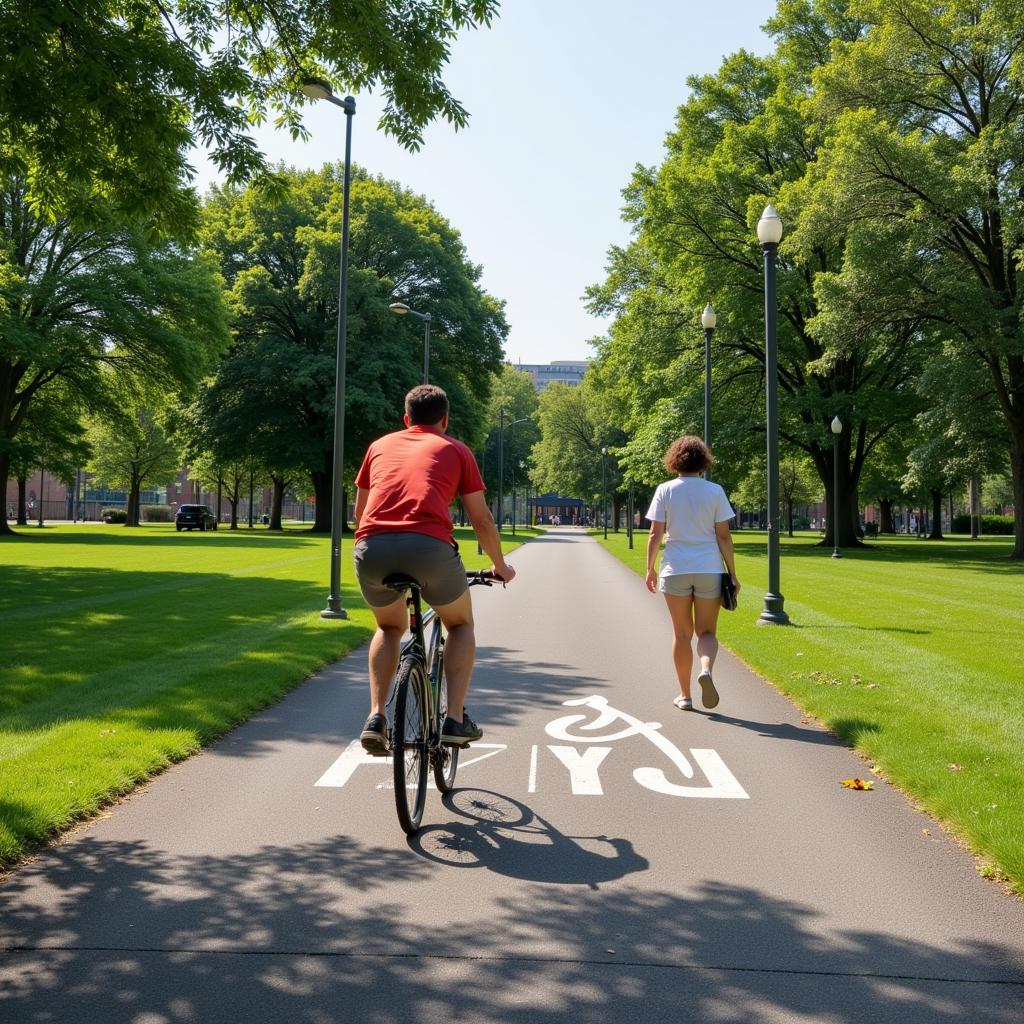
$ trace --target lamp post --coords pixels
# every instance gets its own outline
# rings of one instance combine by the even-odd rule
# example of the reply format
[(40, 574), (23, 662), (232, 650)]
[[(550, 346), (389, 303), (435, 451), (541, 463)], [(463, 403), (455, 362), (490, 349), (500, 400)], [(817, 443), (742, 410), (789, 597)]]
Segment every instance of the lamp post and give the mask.
[(606, 471), (606, 465), (607, 447), (602, 447), (601, 451), (602, 457), (602, 508), (603, 530), (603, 538), (607, 540), (607, 521), (608, 517), (607, 502)]
[(842, 558), (838, 543), (839, 523), (839, 439), (842, 432), (843, 426), (838, 416), (835, 416), (831, 423), (831, 430), (834, 442), (833, 461), (834, 461), (833, 514), (834, 549), (832, 554), (833, 558)]
[(356, 110), (355, 99), (350, 96), (341, 101), (334, 96), (328, 83), (320, 79), (308, 78), (303, 80), (302, 90), (306, 96), (318, 100), (326, 100), (342, 109), (346, 117), (345, 151), (343, 189), (343, 206), (337, 326), (334, 442), (331, 485), (332, 523), (330, 561), (330, 591), (326, 606), (321, 612), (321, 617), (328, 619), (347, 619), (347, 613), (342, 606), (341, 591), (341, 542), (346, 513), (343, 489), (344, 424), (345, 406), (349, 221), (349, 201), (351, 181), (351, 151), (352, 119)]
[(780, 591), (779, 504), (779, 455), (778, 450), (776, 261), (777, 248), (783, 233), (783, 224), (773, 206), (769, 204), (765, 209), (757, 225), (757, 235), (764, 254), (766, 366), (766, 419), (768, 478), (767, 483), (768, 575), (768, 590), (764, 597), (764, 606), (758, 620), (759, 624), (789, 624), (789, 618), (784, 609), (784, 598)]
[(499, 464), (498, 487), (498, 530), (500, 535), (503, 522), (503, 480), (504, 450), (503, 446), (505, 430), (529, 421), (528, 417), (520, 418), (513, 421), (506, 427), (504, 423), (505, 410), (502, 406), (499, 410)]
[(423, 384), (429, 384), (429, 364), (431, 317), (430, 313), (421, 313), (412, 309), (406, 304), (402, 302), (394, 302), (389, 305), (389, 310), (399, 315), (410, 315), (422, 319), (425, 327), (424, 342), (424, 355)]
[[(525, 467), (526, 465), (524, 460), (519, 460), (518, 464), (523, 476), (524, 484), (524, 518), (523, 526), (527, 525), (526, 517), (525, 513), (528, 512), (528, 480), (525, 474)], [(515, 523), (515, 513), (513, 513), (513, 523)]]
[(629, 550), (633, 550), (634, 545), (633, 531), (634, 533), (633, 485), (631, 482), (628, 489), (627, 510), (627, 537)]
[(511, 515), (512, 535), (516, 536), (516, 514), (517, 510), (516, 491), (516, 484), (515, 471), (516, 465), (513, 461), (512, 470), (512, 504)]
[(40, 488), (38, 514), (38, 527), (42, 528), (44, 524), (44, 517), (43, 506), (45, 490), (45, 471), (41, 466), (40, 471)]
[[(717, 314), (709, 300), (701, 316), (701, 322), (704, 329), (705, 341), (704, 415), (704, 444), (710, 448), (711, 441), (711, 341), (717, 321)], [(711, 480), (711, 470), (710, 465), (705, 471), (704, 476), (706, 480)]]

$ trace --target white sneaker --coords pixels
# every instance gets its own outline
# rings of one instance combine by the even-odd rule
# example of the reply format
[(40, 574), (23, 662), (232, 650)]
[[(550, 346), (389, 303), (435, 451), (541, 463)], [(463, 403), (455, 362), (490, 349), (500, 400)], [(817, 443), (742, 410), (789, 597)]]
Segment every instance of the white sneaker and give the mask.
[(702, 702), (704, 707), (708, 709), (713, 709), (719, 704), (719, 695), (717, 691), (710, 671), (702, 671), (699, 675), (697, 680), (702, 689)]

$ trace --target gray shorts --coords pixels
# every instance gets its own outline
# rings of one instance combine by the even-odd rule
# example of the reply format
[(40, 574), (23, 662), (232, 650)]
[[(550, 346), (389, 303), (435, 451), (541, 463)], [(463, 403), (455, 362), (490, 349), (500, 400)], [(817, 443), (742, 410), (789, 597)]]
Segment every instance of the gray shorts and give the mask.
[(355, 572), (364, 598), (371, 607), (385, 607), (401, 596), (382, 582), (385, 577), (397, 573), (408, 575), (420, 583), (423, 599), (432, 606), (451, 604), (467, 590), (465, 568), (455, 545), (424, 534), (410, 532), (377, 533), (358, 540), (354, 547)]
[(704, 599), (720, 599), (722, 595), (722, 573), (685, 573), (660, 577), (659, 590), (663, 593), (673, 596), (694, 596)]

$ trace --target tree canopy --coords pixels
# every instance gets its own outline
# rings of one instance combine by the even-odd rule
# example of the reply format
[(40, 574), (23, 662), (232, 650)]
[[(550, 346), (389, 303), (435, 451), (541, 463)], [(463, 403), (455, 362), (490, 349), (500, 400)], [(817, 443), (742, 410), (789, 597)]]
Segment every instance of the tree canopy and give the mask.
[[(228, 285), (235, 341), (205, 393), (209, 421), (224, 454), (252, 452), (269, 471), (298, 469), (309, 474), (316, 494), (316, 529), (329, 529), (332, 456), (342, 170), (331, 165), (316, 173), (278, 169), (288, 192), (272, 197), (257, 188), (216, 190), (204, 210), (203, 243), (216, 255)], [(357, 171), (352, 185), (345, 433), (345, 479), (351, 480), (370, 441), (401, 426), (404, 394), (422, 379), (422, 334), (408, 319), (389, 312), (388, 304), (398, 299), (432, 315), (431, 380), (446, 389), (451, 403), (451, 432), (476, 448), (482, 443), (492, 376), (500, 367), (502, 341), (508, 331), (501, 304), (479, 287), (480, 268), (470, 262), (458, 232), (423, 198), (391, 182)]]
[[(188, 254), (171, 243), (152, 243), (140, 226), (121, 223), (97, 205), (91, 227), (76, 225), (69, 217), (51, 221), (33, 212), (25, 180), (8, 177), (0, 194), (0, 478), (9, 478), (11, 461), (22, 456), (20, 435), (34, 403), (56, 393), (68, 409), (96, 412), (118, 408), (112, 387), (129, 392), (145, 386), (172, 393), (193, 387), (228, 341), (227, 318), (220, 280), (210, 258)], [(7, 522), (0, 522), (0, 532), (8, 532)]]
[(491, 23), (498, 0), (328, 0), (313, 4), (287, 0), (99, 0), (85, 5), (14, 0), (0, 7), (0, 174), (23, 178), (27, 202), (36, 215), (54, 220), (69, 216), (89, 220), (97, 203), (110, 207), (121, 219), (146, 222), (151, 229), (176, 235), (196, 227), (194, 200), (186, 184), (194, 172), (188, 162), (193, 145), (207, 148), (229, 184), (266, 176), (267, 166), (250, 133), (251, 127), (270, 118), (297, 137), (303, 137), (301, 80), (313, 74), (354, 92), (376, 87), (387, 100), (380, 126), (409, 148), (420, 146), (424, 126), (439, 116), (461, 127), (469, 115), (440, 78), (458, 32)]
[[(720, 314), (713, 348), (714, 448), (724, 470), (748, 463), (750, 434), (764, 447), (763, 277), (755, 226), (765, 204), (773, 201), (787, 227), (778, 255), (780, 437), (783, 449), (807, 454), (818, 475), (829, 507), (827, 544), (832, 545), (833, 453), (829, 422), (841, 417), (839, 543), (855, 543), (860, 483), (867, 464), (895, 432), (914, 432), (914, 419), (936, 402), (935, 375), (957, 384), (944, 390), (1000, 409), (1013, 464), (1018, 525), (1015, 556), (1024, 556), (1024, 348), (1017, 274), (1024, 247), (1021, 166), (1024, 159), (1024, 27), (1015, 4), (1002, 0), (933, 5), (921, 0), (782, 0), (766, 27), (777, 45), (769, 56), (733, 53), (715, 74), (692, 77), (660, 167), (637, 167), (625, 194), (624, 218), (634, 226), (630, 245), (610, 250), (606, 281), (589, 292), (592, 310), (615, 316), (608, 339), (601, 343), (594, 382), (620, 402), (631, 438), (622, 456), (631, 473), (651, 472), (656, 454), (673, 433), (700, 433), (703, 341), (698, 312), (710, 297)], [(953, 413), (951, 397), (936, 401)], [(979, 367), (988, 381), (979, 390)]]

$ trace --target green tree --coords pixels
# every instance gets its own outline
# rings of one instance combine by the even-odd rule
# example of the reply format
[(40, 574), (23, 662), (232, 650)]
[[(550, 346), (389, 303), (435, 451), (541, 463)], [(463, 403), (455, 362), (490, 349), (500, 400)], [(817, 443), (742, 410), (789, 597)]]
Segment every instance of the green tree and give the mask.
[(144, 407), (130, 407), (119, 413), (94, 421), (89, 430), (89, 441), (94, 453), (86, 468), (99, 483), (128, 492), (127, 517), (125, 525), (131, 527), (138, 526), (140, 521), (139, 497), (142, 489), (158, 485), (173, 475), (180, 466), (180, 451), (170, 439), (154, 411)]
[(601, 414), (600, 402), (595, 400), (587, 379), (578, 387), (557, 383), (552, 384), (539, 394), (538, 418), (541, 435), (532, 452), (533, 480), (540, 489), (578, 497), (593, 503), (600, 500), (602, 493), (602, 448), (610, 449), (605, 464), (607, 491), (611, 496), (621, 489), (622, 476), (615, 452), (625, 441), (625, 433), (611, 426)]
[[(786, 455), (780, 458), (779, 473), (779, 492), (789, 536), (794, 536), (794, 511), (796, 507), (806, 505), (820, 500), (822, 493), (821, 484), (813, 467), (801, 452), (799, 455)], [(734, 504), (745, 509), (764, 509), (767, 504), (767, 482), (766, 459), (761, 457), (752, 467), (748, 473), (734, 489), (731, 496)]]
[(175, 233), (195, 227), (194, 203), (183, 181), (191, 180), (190, 148), (205, 145), (229, 182), (240, 183), (266, 174), (266, 163), (248, 131), (271, 116), (296, 138), (303, 137), (301, 78), (315, 73), (353, 92), (375, 87), (387, 100), (380, 126), (409, 148), (418, 148), (425, 125), (439, 116), (461, 127), (468, 115), (440, 78), (454, 38), (463, 29), (489, 24), (497, 10), (497, 0), (329, 0), (315, 5), (288, 0), (163, 0), (159, 2), (100, 0), (86, 5), (15, 0), (0, 7), (0, 170), (24, 177), (29, 204), (43, 219), (88, 218), (95, 203), (108, 203), (122, 220), (143, 219), (159, 230)]
[[(316, 498), (315, 531), (330, 530), (339, 248), (342, 191), (341, 168), (329, 166), (318, 172), (279, 171), (289, 190), (283, 197), (270, 197), (256, 188), (216, 190), (204, 211), (204, 241), (220, 260), (234, 316), (235, 343), (209, 386), (207, 413), (213, 431), (236, 457), (251, 453), (272, 473), (309, 472)], [(475, 448), (482, 442), (492, 374), (500, 368), (501, 344), (508, 330), (500, 304), (479, 287), (480, 268), (469, 261), (459, 234), (426, 200), (393, 183), (358, 172), (352, 186), (344, 479), (350, 483), (370, 441), (401, 426), (404, 395), (422, 376), (421, 335), (387, 308), (397, 298), (432, 315), (431, 378), (450, 395), (452, 432)]]
[[(530, 374), (506, 363), (502, 366), (493, 383), (487, 411), (487, 433), (481, 464), (488, 492), (493, 496), (497, 494), (499, 471), (499, 430), (502, 419), (501, 410), (505, 410), (503, 420), (505, 427), (503, 454), (504, 470), (503, 493), (509, 497), (514, 479), (521, 486), (524, 482), (523, 471), (518, 470), (519, 462), (529, 462), (532, 449), (540, 438), (540, 428), (535, 418), (539, 404), (538, 394)], [(527, 420), (511, 427), (517, 420)]]
[[(24, 181), (8, 177), (0, 194), (0, 479), (8, 480), (12, 458), (17, 456), (19, 435), (35, 402), (53, 394), (70, 408), (98, 413), (111, 408), (111, 387), (130, 391), (151, 385), (171, 394), (193, 385), (227, 341), (227, 322), (220, 281), (209, 260), (184, 253), (175, 246), (151, 244), (140, 228), (115, 225), (109, 218), (91, 228), (74, 227), (67, 218), (52, 223), (34, 214)], [(94, 205), (94, 219), (100, 220), (104, 208)], [(5, 521), (0, 519), (0, 534), (11, 532)]]
[(9, 471), (18, 484), (17, 525), (27, 525), (26, 498), (27, 477), (36, 470), (44, 471), (52, 478), (66, 482), (73, 478), (77, 468), (84, 464), (90, 453), (79, 411), (69, 402), (58, 387), (43, 392), (32, 405), (17, 436)]
[(817, 108), (828, 137), (801, 229), (805, 252), (839, 230), (849, 233), (850, 243), (835, 294), (822, 297), (833, 323), (849, 320), (853, 291), (865, 315), (875, 321), (927, 323), (943, 339), (946, 376), (952, 381), (978, 367), (986, 374), (1005, 425), (1013, 477), (1016, 522), (1013, 558), (1024, 558), (1024, 326), (1021, 319), (1020, 261), (1024, 250), (1024, 62), (1024, 25), (1018, 4), (1005, 0), (956, 0), (938, 5), (919, 0), (859, 0), (851, 6), (867, 24), (858, 38), (835, 44), (834, 59), (817, 72)]
[(878, 504), (880, 512), (879, 533), (890, 534), (895, 533), (894, 507), (906, 498), (903, 481), (906, 472), (907, 446), (902, 433), (890, 435), (883, 444), (877, 447), (866, 464), (861, 480), (861, 496), (863, 500)]
[[(733, 483), (744, 474), (736, 471), (753, 435), (763, 446), (763, 365), (763, 265), (753, 229), (767, 201), (774, 200), (787, 224), (797, 222), (808, 199), (805, 178), (818, 157), (820, 135), (808, 99), (814, 67), (829, 59), (832, 44), (858, 37), (859, 23), (846, 16), (843, 5), (783, 1), (769, 27), (778, 42), (777, 53), (765, 59), (742, 52), (727, 58), (717, 74), (688, 79), (692, 96), (679, 109), (675, 130), (668, 138), (666, 158), (658, 169), (638, 168), (627, 191), (624, 215), (635, 227), (629, 247), (610, 250), (607, 282), (589, 292), (593, 311), (615, 315), (608, 348), (620, 365), (618, 381), (629, 397), (631, 435), (648, 441), (640, 423), (652, 414), (669, 421), (661, 401), (676, 402), (687, 432), (698, 432), (697, 391), (703, 376), (699, 311), (710, 297), (722, 316), (716, 333), (713, 378), (716, 408), (725, 410), (713, 429), (714, 447)], [(841, 332), (814, 325), (819, 309), (818, 278), (842, 265), (845, 237), (838, 230), (809, 251), (783, 238), (778, 272), (780, 435), (785, 443), (806, 453), (820, 478), (830, 509), (833, 501), (833, 447), (829, 424), (837, 413), (847, 425), (840, 448), (841, 505), (839, 519), (841, 544), (856, 544), (856, 489), (866, 459), (886, 435), (916, 412), (911, 384), (922, 359), (923, 336), (911, 326), (856, 318)]]

